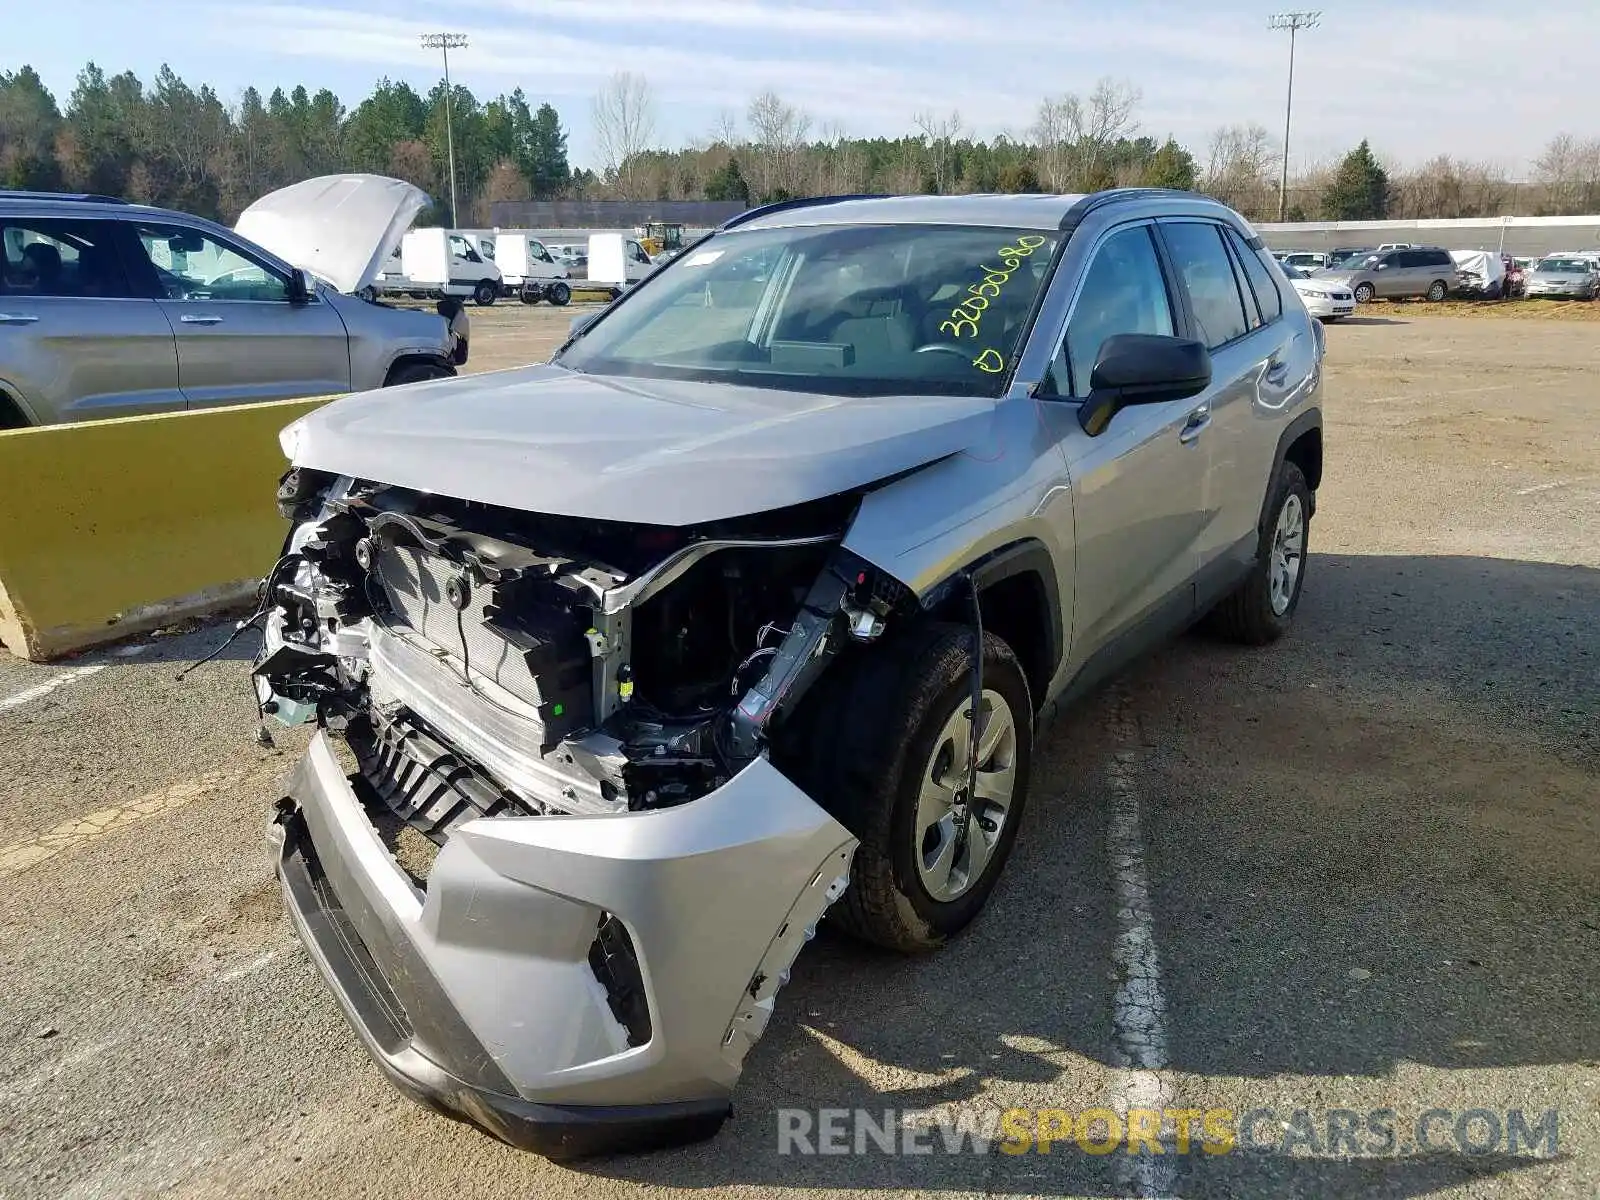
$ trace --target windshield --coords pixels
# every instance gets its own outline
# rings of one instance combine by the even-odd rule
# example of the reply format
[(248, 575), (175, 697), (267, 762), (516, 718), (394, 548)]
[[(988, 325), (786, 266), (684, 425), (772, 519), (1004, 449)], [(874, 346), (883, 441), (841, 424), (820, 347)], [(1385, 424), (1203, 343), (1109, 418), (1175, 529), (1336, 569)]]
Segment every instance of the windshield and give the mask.
[(1359, 251), (1345, 256), (1336, 260), (1331, 266), (1343, 269), (1357, 269), (1377, 260), (1379, 255), (1371, 251)]
[(998, 396), (1061, 237), (1055, 231), (897, 224), (738, 231), (721, 234), (664, 268), (636, 293), (584, 333), (555, 360), (559, 366), (588, 373), (715, 381), (843, 395), (922, 393)]
[(1573, 259), (1546, 259), (1538, 264), (1535, 270), (1539, 273), (1587, 273), (1590, 268), (1584, 261)]

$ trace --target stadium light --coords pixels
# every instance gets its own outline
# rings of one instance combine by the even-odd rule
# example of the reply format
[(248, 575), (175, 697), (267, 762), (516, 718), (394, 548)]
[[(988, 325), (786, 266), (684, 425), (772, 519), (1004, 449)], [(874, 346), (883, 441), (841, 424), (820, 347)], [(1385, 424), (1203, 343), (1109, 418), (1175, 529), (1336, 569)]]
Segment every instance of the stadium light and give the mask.
[(1268, 30), (1288, 30), (1290, 34), (1290, 51), (1282, 166), (1280, 181), (1280, 199), (1278, 219), (1281, 223), (1286, 219), (1287, 203), (1287, 182), (1294, 65), (1294, 55), (1296, 35), (1300, 30), (1316, 28), (1320, 21), (1321, 11), (1290, 12), (1268, 15)]
[(445, 90), (444, 94), (447, 132), (447, 155), (449, 166), (450, 192), (450, 228), (457, 226), (457, 203), (456, 174), (453, 149), (453, 135), (452, 118), (453, 98), (448, 61), (448, 51), (452, 48), (462, 49), (467, 47), (468, 41), (466, 34), (445, 32), (422, 34), (421, 43), (424, 48), (441, 50), (443, 54)]

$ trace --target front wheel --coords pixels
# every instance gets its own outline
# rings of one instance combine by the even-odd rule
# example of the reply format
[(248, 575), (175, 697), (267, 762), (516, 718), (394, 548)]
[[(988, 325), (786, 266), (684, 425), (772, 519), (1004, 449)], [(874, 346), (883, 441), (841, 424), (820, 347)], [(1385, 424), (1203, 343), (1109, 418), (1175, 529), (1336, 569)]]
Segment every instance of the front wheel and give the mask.
[(1210, 623), (1222, 636), (1248, 645), (1263, 645), (1280, 639), (1290, 627), (1303, 588), (1312, 497), (1305, 475), (1296, 463), (1284, 461), (1274, 482), (1273, 497), (1260, 537), (1256, 562), (1244, 580), (1211, 611)]
[(1354, 297), (1357, 303), (1364, 304), (1372, 302), (1375, 297), (1375, 288), (1369, 283), (1363, 283), (1356, 286), (1354, 290)]
[(1429, 287), (1426, 293), (1426, 300), (1436, 303), (1441, 302), (1447, 297), (1447, 285), (1442, 281), (1435, 280)]
[(812, 727), (808, 752), (815, 795), (825, 796), (841, 822), (860, 839), (849, 888), (829, 916), (849, 933), (880, 946), (908, 952), (934, 949), (972, 922), (983, 908), (1014, 845), (1027, 793), (1033, 741), (1033, 711), (1028, 683), (1013, 650), (997, 636), (985, 634), (975, 771), (971, 771), (973, 633), (967, 626), (933, 622), (878, 647), (845, 680), (849, 703), (828, 705), (839, 717), (833, 728)]
[(499, 290), (498, 286), (494, 281), (485, 279), (480, 281), (474, 286), (473, 299), (476, 305), (485, 307), (493, 305), (498, 295)]

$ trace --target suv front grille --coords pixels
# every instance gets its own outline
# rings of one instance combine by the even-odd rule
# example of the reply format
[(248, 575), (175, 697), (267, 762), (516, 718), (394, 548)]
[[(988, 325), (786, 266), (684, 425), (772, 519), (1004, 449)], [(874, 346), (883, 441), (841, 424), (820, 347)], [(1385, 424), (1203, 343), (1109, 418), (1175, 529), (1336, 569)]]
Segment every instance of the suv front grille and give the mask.
[[(364, 721), (353, 722), (346, 735), (364, 779), (396, 818), (440, 847), (453, 829), (467, 821), (507, 813), (527, 813), (527, 809), (404, 712), (391, 718), (374, 712)], [(424, 880), (427, 874), (404, 862), (407, 871)], [(374, 821), (389, 842), (392, 838), (379, 819)], [(390, 848), (397, 853), (404, 843), (397, 836)]]

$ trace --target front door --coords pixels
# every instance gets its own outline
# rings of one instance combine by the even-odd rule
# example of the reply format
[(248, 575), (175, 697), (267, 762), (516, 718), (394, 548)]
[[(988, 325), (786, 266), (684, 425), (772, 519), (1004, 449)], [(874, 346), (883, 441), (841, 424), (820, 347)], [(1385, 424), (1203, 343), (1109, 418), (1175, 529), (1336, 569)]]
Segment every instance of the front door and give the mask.
[(1207, 459), (1201, 436), (1209, 417), (1201, 399), (1125, 407), (1097, 437), (1082, 431), (1076, 409), (1089, 394), (1091, 372), (1103, 342), (1116, 333), (1174, 334), (1178, 329), (1173, 302), (1148, 222), (1111, 229), (1094, 250), (1050, 370), (1038, 392), (1047, 424), (1059, 437), (1071, 480), (1073, 504), (1061, 508), (1074, 527), (1062, 534), (1076, 549), (1071, 660), (1074, 671), (1120, 636), (1149, 625), (1152, 633), (1188, 620), (1191, 616)]
[(152, 278), (156, 296), (176, 335), (180, 385), (190, 409), (342, 393), (350, 390), (349, 339), (339, 314), (317, 294), (302, 302), (291, 302), (288, 276), (239, 244), (188, 226), (141, 221), (132, 227), (138, 236), (133, 251)]

